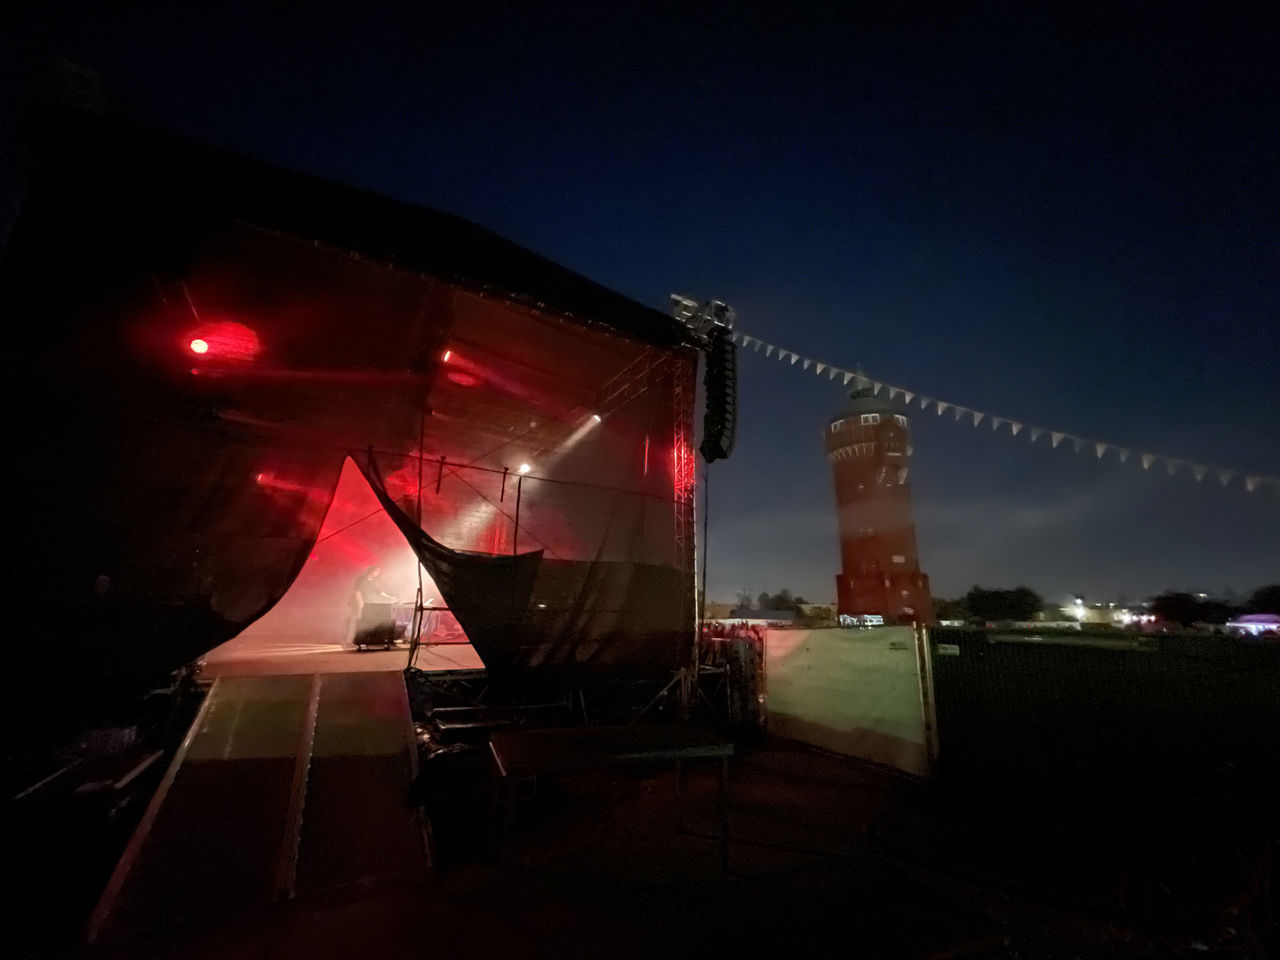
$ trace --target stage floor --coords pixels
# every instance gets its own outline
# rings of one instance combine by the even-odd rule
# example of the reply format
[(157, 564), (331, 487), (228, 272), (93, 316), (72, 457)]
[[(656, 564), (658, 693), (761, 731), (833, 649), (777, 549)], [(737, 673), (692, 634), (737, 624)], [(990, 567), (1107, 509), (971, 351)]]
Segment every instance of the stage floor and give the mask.
[[(300, 676), (221, 677), (216, 681), (108, 884), (91, 923), (91, 934), (126, 943), (152, 932), (215, 922), (237, 924), (252, 916), (276, 914), (290, 898), (419, 881), (426, 864), (421, 822), (406, 800), (417, 768), (415, 736), (402, 676), (396, 671)], [(134, 955), (149, 955), (147, 948), (133, 944)]]
[[(407, 666), (408, 648), (402, 645), (389, 650), (370, 650), (360, 651), (338, 642), (305, 642), (295, 638), (280, 638), (272, 641), (259, 635), (249, 639), (235, 638), (215, 648), (200, 659), (200, 679), (210, 681), (217, 677), (349, 673), (403, 670)], [(470, 643), (421, 646), (415, 666), (423, 671), (482, 670), (483, 664)]]

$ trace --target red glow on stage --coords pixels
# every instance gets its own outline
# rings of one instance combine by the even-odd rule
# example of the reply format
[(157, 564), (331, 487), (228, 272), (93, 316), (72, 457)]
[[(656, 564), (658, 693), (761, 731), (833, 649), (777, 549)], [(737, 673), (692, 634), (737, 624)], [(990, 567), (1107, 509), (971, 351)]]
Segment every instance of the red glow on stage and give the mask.
[(442, 357), (443, 362), (449, 362), (452, 355), (452, 350), (445, 350)]
[(684, 499), (692, 493), (696, 479), (696, 463), (693, 450), (689, 445), (677, 443), (672, 452), (673, 474), (673, 489), (677, 499)]
[(479, 379), (468, 374), (458, 371), (454, 371), (447, 374), (447, 379), (453, 383), (466, 387), (473, 387), (479, 384)]
[(201, 329), (198, 336), (191, 339), (188, 344), (189, 351), (213, 360), (248, 362), (254, 360), (261, 351), (261, 344), (257, 333), (246, 325), (232, 321), (222, 321), (209, 324)]

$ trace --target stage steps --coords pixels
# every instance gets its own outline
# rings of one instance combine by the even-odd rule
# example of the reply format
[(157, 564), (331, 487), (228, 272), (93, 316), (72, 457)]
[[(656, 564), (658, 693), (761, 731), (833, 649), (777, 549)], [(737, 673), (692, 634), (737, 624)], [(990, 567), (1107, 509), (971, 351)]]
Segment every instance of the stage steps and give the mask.
[(406, 800), (417, 767), (414, 735), (402, 674), (390, 671), (369, 673), (231, 677), (217, 679), (115, 871), (90, 921), (89, 940), (127, 939), (160, 928), (237, 919), (294, 897), (355, 887), (420, 872), (426, 863), (423, 836), (417, 816)]

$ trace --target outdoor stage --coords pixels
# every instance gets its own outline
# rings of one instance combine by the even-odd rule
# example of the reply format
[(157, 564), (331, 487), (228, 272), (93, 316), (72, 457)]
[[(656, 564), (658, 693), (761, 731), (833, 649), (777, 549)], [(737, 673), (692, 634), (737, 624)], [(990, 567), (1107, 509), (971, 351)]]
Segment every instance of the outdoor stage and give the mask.
[[(275, 643), (264, 642), (263, 638), (243, 639), (238, 637), (215, 648), (200, 660), (199, 680), (208, 682), (220, 677), (379, 672), (403, 670), (407, 666), (408, 650), (403, 644), (388, 650), (358, 650), (338, 642), (304, 642), (291, 638), (281, 638)], [(471, 644), (450, 643), (420, 648), (415, 664), (416, 669), (430, 672), (485, 669)]]

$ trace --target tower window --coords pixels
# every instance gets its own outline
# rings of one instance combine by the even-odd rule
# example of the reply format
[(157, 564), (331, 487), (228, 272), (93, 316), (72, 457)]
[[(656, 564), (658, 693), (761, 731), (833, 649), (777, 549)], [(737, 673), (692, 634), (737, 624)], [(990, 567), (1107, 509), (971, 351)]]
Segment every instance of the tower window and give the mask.
[(880, 415), (877, 413), (867, 413), (861, 415), (861, 423), (864, 425), (874, 425), (880, 423)]
[(844, 423), (844, 419), (840, 419), (833, 422), (832, 423), (830, 428), (832, 432), (836, 432), (842, 427)]
[(895, 421), (900, 425), (906, 427), (908, 424), (907, 418), (903, 415), (899, 414), (895, 414), (894, 417)]
[(892, 555), (892, 562), (896, 564), (901, 564), (905, 563), (905, 555)]

